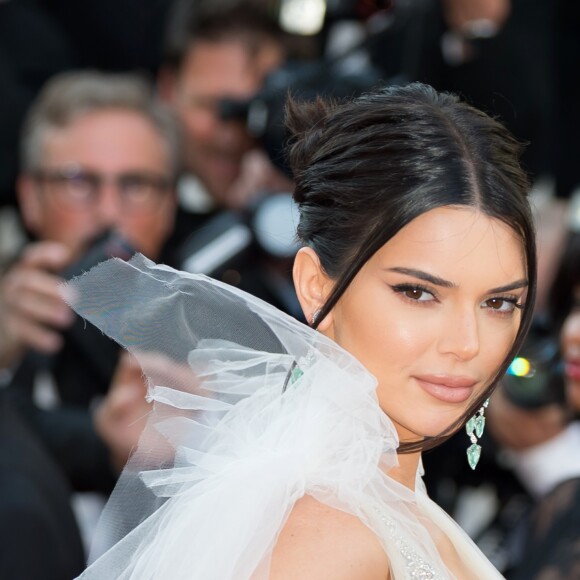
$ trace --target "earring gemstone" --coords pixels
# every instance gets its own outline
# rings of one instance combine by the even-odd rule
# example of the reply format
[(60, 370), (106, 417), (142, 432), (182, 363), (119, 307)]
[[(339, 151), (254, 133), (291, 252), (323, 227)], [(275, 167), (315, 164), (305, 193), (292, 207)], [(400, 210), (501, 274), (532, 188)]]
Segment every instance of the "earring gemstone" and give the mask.
[(483, 436), (486, 421), (484, 413), (489, 404), (489, 399), (486, 399), (478, 411), (467, 422), (465, 426), (467, 434), (472, 444), (467, 450), (467, 456), (468, 462), (471, 468), (474, 470), (481, 456), (481, 446), (477, 444), (478, 440)]
[(473, 471), (475, 469), (480, 459), (481, 453), (481, 446), (475, 443), (473, 443), (467, 450), (467, 456), (468, 462)]
[(485, 418), (482, 414), (475, 419), (475, 433), (478, 438), (481, 438), (483, 434), (485, 426)]
[(466, 424), (466, 432), (468, 436), (471, 436), (475, 430), (475, 428), (476, 416), (474, 416), (470, 418)]

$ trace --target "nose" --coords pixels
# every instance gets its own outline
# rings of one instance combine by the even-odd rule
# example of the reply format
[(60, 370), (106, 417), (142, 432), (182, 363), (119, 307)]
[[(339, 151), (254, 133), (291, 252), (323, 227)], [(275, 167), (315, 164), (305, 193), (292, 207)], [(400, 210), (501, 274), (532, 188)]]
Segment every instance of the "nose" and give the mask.
[(446, 324), (441, 328), (441, 336), (439, 342), (439, 353), (447, 355), (451, 355), (455, 357), (459, 360), (465, 361), (473, 359), (480, 351), (480, 341), (478, 320), (475, 312), (469, 308), (465, 308), (460, 311), (454, 313), (453, 318), (448, 320)]
[(95, 218), (102, 227), (109, 227), (117, 225), (122, 217), (122, 212), (121, 195), (117, 185), (110, 178), (102, 183), (97, 205)]

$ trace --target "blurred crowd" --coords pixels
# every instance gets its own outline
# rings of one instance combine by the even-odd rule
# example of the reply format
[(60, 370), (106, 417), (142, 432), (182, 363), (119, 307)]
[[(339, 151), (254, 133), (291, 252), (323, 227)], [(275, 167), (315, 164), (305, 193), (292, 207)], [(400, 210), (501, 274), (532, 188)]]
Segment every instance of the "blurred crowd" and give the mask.
[(422, 81), (455, 93), (503, 121), (526, 147), (524, 158), (538, 225), (540, 273), (536, 323), (519, 361), (491, 401), (480, 469), (472, 474), (464, 457), (469, 438), (462, 432), (425, 457), (429, 493), (464, 526), (500, 571), (510, 579), (580, 578), (580, 299), (580, 114), (577, 72), (580, 61), (580, 8), (573, 0), (343, 0), (334, 2), (291, 0), (0, 0), (0, 463), (0, 578), (27, 579), (70, 579), (83, 570), (96, 518), (134, 446), (147, 416), (146, 385), (137, 363), (94, 328), (76, 319), (58, 285), (110, 256), (127, 259), (135, 252), (180, 269), (207, 274), (251, 292), (301, 320), (291, 281), (296, 211), (291, 200), (292, 179), (284, 160), (283, 106), (288, 91), (307, 99), (319, 94), (348, 98), (380, 84)]

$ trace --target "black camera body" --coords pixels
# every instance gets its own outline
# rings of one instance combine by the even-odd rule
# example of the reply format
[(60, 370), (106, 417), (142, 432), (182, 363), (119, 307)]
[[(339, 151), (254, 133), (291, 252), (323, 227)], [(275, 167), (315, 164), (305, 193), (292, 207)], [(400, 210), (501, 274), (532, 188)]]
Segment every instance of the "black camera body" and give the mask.
[(128, 260), (134, 255), (136, 251), (129, 241), (116, 231), (106, 230), (93, 240), (79, 259), (61, 273), (62, 278), (69, 280), (89, 270), (101, 262), (114, 257), (124, 260)]
[[(12, 378), (12, 383), (22, 390), (33, 392), (37, 372), (49, 370), (58, 386), (59, 393), (74, 404), (87, 405), (95, 395), (102, 395), (106, 393), (117, 364), (120, 347), (111, 339), (94, 326), (77, 316), (72, 325), (63, 332), (64, 343), (59, 352), (53, 355), (48, 355), (32, 350), (28, 351), (16, 369)], [(101, 262), (113, 257), (128, 260), (136, 251), (129, 242), (118, 233), (113, 231), (106, 231), (93, 240), (79, 260), (63, 271), (60, 275), (67, 281), (87, 271)]]
[(327, 61), (323, 59), (314, 61), (290, 61), (267, 76), (263, 88), (250, 99), (242, 100), (224, 99), (219, 106), (221, 119), (237, 119), (245, 124), (250, 135), (257, 139), (275, 166), (287, 175), (291, 175), (284, 156), (284, 152), (287, 136), (284, 126), (284, 107), (289, 94), (300, 100), (313, 100), (318, 96), (340, 99), (357, 96), (377, 85), (381, 79), (381, 71), (370, 65), (354, 71), (346, 64), (346, 60)]
[[(71, 349), (81, 354), (89, 361), (92, 371), (104, 380), (108, 380), (114, 371), (117, 362), (119, 346), (106, 336), (98, 329), (77, 316), (72, 325), (64, 333), (65, 342), (62, 351), (56, 356), (65, 359), (68, 355), (67, 351)], [(116, 231), (107, 230), (95, 238), (81, 257), (60, 274), (65, 280), (69, 280), (89, 270), (100, 263), (111, 258), (117, 258), (128, 261), (137, 251), (126, 238)]]
[(538, 325), (532, 328), (518, 356), (512, 363), (501, 383), (505, 395), (512, 403), (521, 408), (528, 409), (537, 409), (552, 404), (564, 405), (566, 400), (563, 367), (561, 359), (558, 340), (550, 333)]

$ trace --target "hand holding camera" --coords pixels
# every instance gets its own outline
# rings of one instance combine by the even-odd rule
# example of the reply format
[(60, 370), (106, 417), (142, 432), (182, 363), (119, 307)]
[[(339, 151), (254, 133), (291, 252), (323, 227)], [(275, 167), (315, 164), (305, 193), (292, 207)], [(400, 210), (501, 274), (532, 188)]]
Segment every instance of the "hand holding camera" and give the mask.
[(134, 252), (132, 246), (116, 232), (106, 231), (94, 240), (80, 258), (72, 263), (73, 253), (65, 244), (45, 241), (30, 244), (18, 260), (0, 281), (0, 367), (12, 366), (27, 350), (50, 357), (59, 353), (65, 344), (64, 332), (74, 332), (75, 315), (62, 298), (59, 288), (63, 281), (72, 278), (102, 261), (111, 257), (130, 258)]
[(40, 242), (29, 245), (20, 258), (0, 281), (0, 366), (9, 366), (22, 355), (26, 349), (32, 349), (45, 354), (53, 354), (59, 351), (63, 343), (61, 332), (72, 324), (74, 316), (72, 311), (59, 295), (58, 286), (63, 280), (58, 274), (69, 264), (72, 257), (70, 250), (64, 245), (56, 242)]

